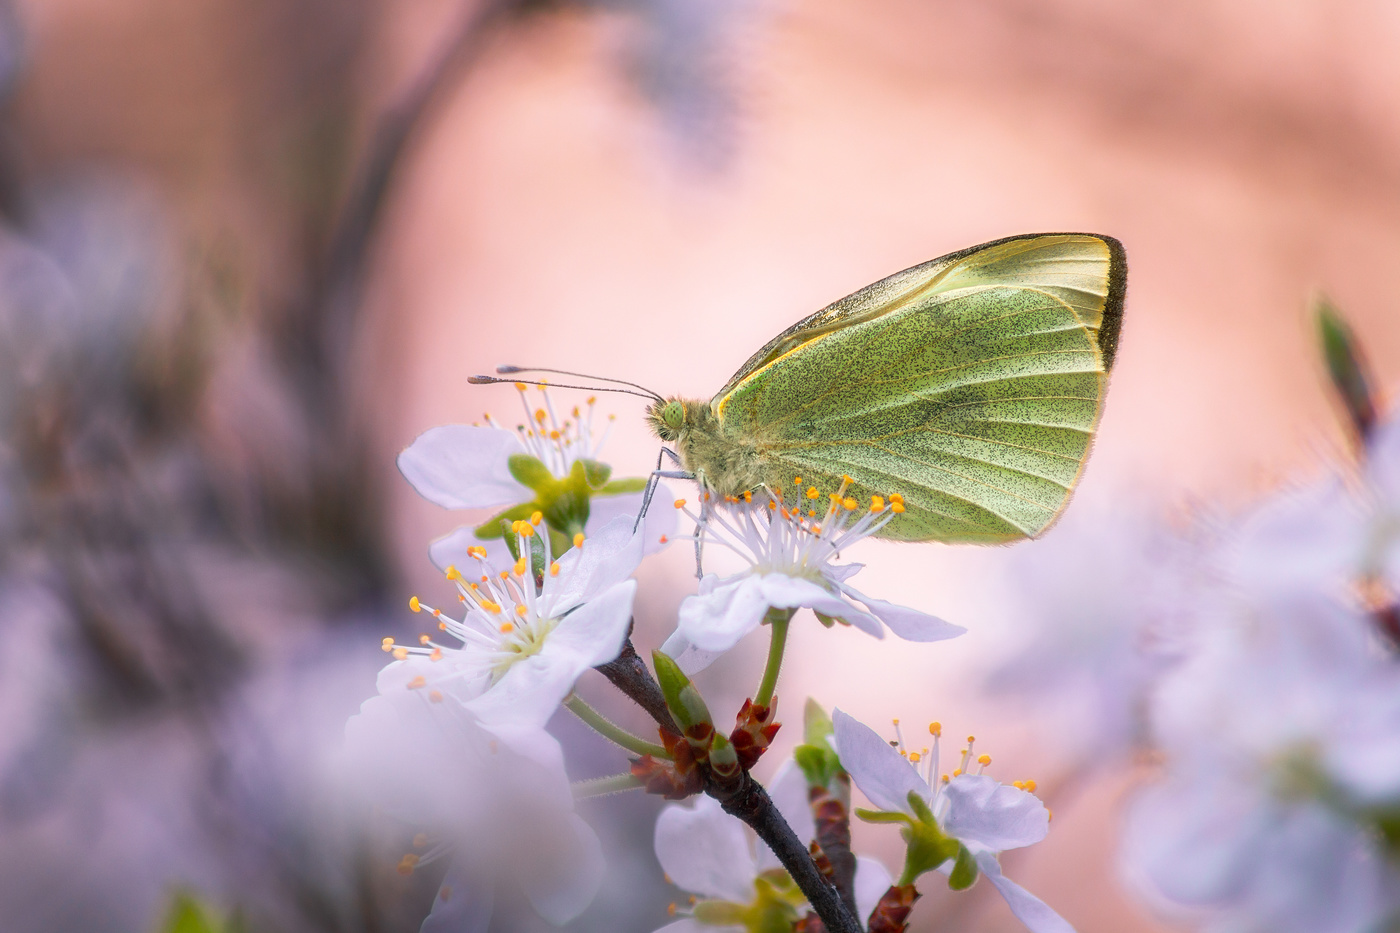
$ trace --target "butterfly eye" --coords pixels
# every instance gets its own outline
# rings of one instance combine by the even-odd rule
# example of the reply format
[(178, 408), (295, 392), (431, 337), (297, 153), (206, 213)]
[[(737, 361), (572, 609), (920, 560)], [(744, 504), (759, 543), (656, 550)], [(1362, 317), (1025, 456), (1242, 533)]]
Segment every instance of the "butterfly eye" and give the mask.
[(673, 400), (666, 404), (662, 414), (663, 419), (667, 425), (673, 429), (679, 429), (682, 425), (684, 421), (684, 408), (681, 402)]

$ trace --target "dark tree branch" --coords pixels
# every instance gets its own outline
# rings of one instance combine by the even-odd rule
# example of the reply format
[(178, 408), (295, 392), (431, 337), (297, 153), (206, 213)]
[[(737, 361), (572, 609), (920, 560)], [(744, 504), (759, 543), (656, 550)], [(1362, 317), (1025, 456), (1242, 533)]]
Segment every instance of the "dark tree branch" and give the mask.
[(854, 880), (856, 861), (851, 849), (850, 817), (849, 813), (850, 777), (843, 771), (835, 776), (836, 794), (823, 787), (812, 788), (808, 794), (816, 828), (816, 841), (826, 855), (833, 869), (833, 882), (843, 901), (853, 914), (858, 914), (854, 891)]
[[(862, 933), (863, 927), (845, 905), (836, 889), (824, 878), (807, 849), (784, 819), (761, 784), (755, 782), (746, 770), (736, 784), (719, 784), (706, 769), (706, 793), (720, 802), (724, 810), (747, 823), (774, 852), (831, 933)], [(620, 690), (649, 713), (660, 726), (677, 731), (659, 686), (636, 652), (629, 638), (618, 658), (596, 668)]]

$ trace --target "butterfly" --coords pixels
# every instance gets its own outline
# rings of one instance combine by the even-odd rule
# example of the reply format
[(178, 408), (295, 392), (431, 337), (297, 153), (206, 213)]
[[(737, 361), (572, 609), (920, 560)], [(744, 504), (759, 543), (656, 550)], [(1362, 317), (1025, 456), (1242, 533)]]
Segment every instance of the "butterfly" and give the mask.
[(1091, 234), (1056, 233), (1013, 236), (955, 252), (884, 278), (794, 324), (759, 349), (711, 400), (657, 397), (645, 415), (656, 436), (672, 444), (683, 469), (721, 497), (804, 487), (867, 501), (896, 494), (905, 510), (877, 534), (895, 540), (1001, 544), (1040, 535), (1061, 515), (1083, 471), (1101, 415), (1121, 329), (1126, 281), (1125, 250), (1114, 238)]

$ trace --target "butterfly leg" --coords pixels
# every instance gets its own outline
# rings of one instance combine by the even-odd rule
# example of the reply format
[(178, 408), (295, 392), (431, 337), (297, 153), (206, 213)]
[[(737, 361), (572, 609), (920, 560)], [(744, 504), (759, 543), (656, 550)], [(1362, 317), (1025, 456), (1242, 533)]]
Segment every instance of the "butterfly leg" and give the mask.
[(647, 513), (661, 478), (695, 479), (694, 474), (684, 471), (664, 471), (660, 469), (664, 456), (669, 455), (672, 460), (679, 465), (680, 461), (678, 455), (673, 451), (663, 446), (658, 454), (656, 467), (649, 476), (644, 492), (643, 501), (634, 525), (633, 534), (639, 528)]

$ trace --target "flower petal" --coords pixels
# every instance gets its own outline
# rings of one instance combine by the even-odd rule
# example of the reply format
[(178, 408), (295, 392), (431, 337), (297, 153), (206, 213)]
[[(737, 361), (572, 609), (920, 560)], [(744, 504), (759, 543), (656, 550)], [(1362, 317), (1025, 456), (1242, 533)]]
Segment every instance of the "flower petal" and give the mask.
[(427, 430), (400, 454), (397, 461), (400, 471), (420, 495), (440, 506), (451, 509), (488, 508), (530, 501), (534, 494), (510, 475), (508, 461), (509, 455), (524, 452), (514, 433), (500, 429), (465, 425), (442, 425)]
[(654, 836), (655, 851), (662, 868), (681, 889), (700, 895), (747, 903), (754, 899), (754, 881), (757, 875), (756, 863), (747, 838), (745, 825), (736, 818), (724, 813), (719, 803), (709, 796), (699, 796), (693, 806), (674, 804), (666, 806), (658, 816)]
[(888, 627), (897, 636), (907, 641), (928, 642), (944, 640), (959, 636), (967, 631), (964, 627), (956, 625), (917, 610), (867, 596), (849, 586), (841, 585), (841, 590), (847, 595), (865, 605), (870, 612)]
[(574, 686), (578, 678), (589, 669), (616, 657), (620, 651), (629, 625), (636, 582), (628, 579), (580, 607), (560, 621), (555, 629), (547, 634), (538, 653), (514, 662), (501, 678), (481, 695), (465, 704), (490, 731), (497, 732), (503, 724), (542, 728)]
[(927, 800), (931, 795), (931, 789), (912, 765), (875, 732), (839, 709), (833, 711), (834, 744), (842, 765), (865, 795), (880, 810), (913, 814), (907, 799), (911, 790)]
[(592, 901), (601, 883), (605, 867), (601, 844), (592, 828), (576, 814), (569, 813), (566, 819), (557, 824), (558, 836), (550, 846), (539, 846), (526, 871), (518, 872), (522, 887), (534, 908), (543, 918), (556, 925), (561, 925), (577, 917)]
[(725, 653), (721, 651), (704, 651), (694, 647), (678, 628), (661, 646), (661, 650), (675, 661), (684, 673), (691, 676), (705, 669)]
[(632, 519), (626, 516), (616, 516), (594, 534), (589, 535), (580, 547), (571, 549), (558, 558), (559, 570), (558, 576), (546, 576), (544, 590), (541, 597), (543, 612), (558, 617), (631, 576), (644, 557), (642, 536), (632, 534)]
[(1075, 933), (1074, 928), (1042, 901), (1003, 875), (997, 859), (989, 851), (976, 855), (977, 866), (1003, 897), (1013, 913), (1033, 933)]
[(721, 653), (730, 649), (740, 640), (759, 626), (768, 607), (763, 597), (758, 579), (751, 576), (743, 576), (736, 579), (713, 585), (709, 591), (687, 597), (679, 606), (677, 631), (683, 635), (691, 645), (702, 650)]
[(829, 591), (811, 580), (782, 573), (769, 573), (759, 578), (762, 595), (767, 606), (779, 608), (808, 608), (834, 618), (840, 619), (879, 639), (884, 638), (884, 630), (879, 620), (850, 603), (840, 595)]
[(464, 854), (454, 859), (440, 885), (429, 914), (420, 927), (420, 933), (484, 933), (489, 928), (493, 907), (494, 879), (489, 871), (474, 863)]
[(854, 890), (859, 920), (868, 920), (881, 898), (893, 883), (892, 877), (882, 863), (871, 857), (857, 856)]
[(946, 832), (964, 842), (996, 852), (1030, 845), (1043, 839), (1048, 831), (1049, 814), (1041, 801), (1032, 794), (1008, 785), (1003, 785), (986, 775), (959, 775), (945, 786), (941, 795), (948, 801), (947, 814), (941, 821)]
[[(664, 484), (659, 484), (654, 492), (653, 499), (639, 532), (643, 540), (644, 554), (649, 555), (658, 552), (666, 547), (659, 539), (674, 536), (677, 523), (677, 511), (669, 506), (675, 497)], [(600, 528), (615, 518), (623, 515), (634, 524), (643, 500), (643, 492), (604, 496), (600, 495), (590, 499), (590, 515), (587, 528)]]

